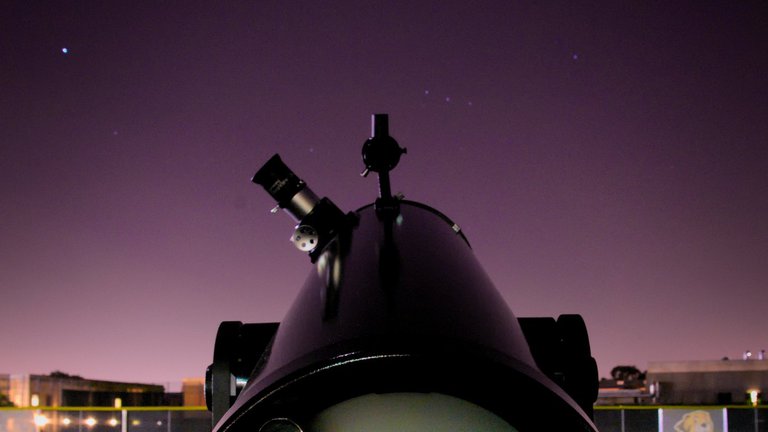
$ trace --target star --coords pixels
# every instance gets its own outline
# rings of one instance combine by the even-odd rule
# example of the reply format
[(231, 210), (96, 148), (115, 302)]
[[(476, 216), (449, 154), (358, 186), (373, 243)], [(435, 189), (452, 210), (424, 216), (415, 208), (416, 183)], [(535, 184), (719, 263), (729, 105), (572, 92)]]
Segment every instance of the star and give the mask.
[(61, 51), (63, 54), (67, 54), (69, 53), (69, 49), (67, 47), (63, 47), (62, 46)]

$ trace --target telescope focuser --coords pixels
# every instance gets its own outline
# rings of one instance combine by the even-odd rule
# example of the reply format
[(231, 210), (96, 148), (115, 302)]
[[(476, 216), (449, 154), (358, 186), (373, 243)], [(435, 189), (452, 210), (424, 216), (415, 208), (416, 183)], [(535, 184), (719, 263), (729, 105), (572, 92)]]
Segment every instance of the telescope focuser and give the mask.
[(291, 240), (298, 249), (309, 253), (313, 261), (326, 244), (332, 240), (345, 222), (345, 215), (330, 199), (326, 198), (319, 199), (315, 193), (283, 163), (279, 155), (275, 153), (257, 172), (251, 181), (260, 185), (277, 201), (277, 208), (281, 208), (297, 222)]

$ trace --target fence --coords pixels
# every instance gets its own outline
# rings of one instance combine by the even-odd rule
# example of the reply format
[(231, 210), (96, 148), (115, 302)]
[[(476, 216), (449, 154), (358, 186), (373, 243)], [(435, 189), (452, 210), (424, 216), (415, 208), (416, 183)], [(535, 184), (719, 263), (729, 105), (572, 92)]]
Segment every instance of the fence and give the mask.
[(65, 408), (0, 408), (0, 432), (211, 432), (211, 414), (203, 407), (133, 407), (120, 409), (96, 407), (69, 407)]
[(740, 406), (629, 406), (615, 407), (597, 406), (595, 410), (595, 423), (601, 432), (691, 432), (695, 431), (730, 432), (768, 432), (768, 408)]
[[(73, 408), (0, 408), (0, 432), (211, 432), (211, 413), (201, 407), (135, 407), (119, 409), (111, 408), (77, 407)], [(612, 407), (598, 406), (595, 411), (595, 422), (600, 432), (683, 432), (703, 430), (717, 432), (768, 432), (768, 408), (755, 408), (739, 406), (634, 406)], [(693, 424), (699, 425), (699, 429), (694, 429)]]

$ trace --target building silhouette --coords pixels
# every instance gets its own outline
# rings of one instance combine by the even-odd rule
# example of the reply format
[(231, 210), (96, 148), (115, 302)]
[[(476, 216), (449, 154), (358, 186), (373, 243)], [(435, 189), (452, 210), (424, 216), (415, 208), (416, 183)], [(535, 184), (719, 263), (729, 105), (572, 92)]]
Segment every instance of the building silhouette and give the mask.
[(736, 360), (725, 358), (721, 360), (699, 361), (650, 362), (647, 373), (647, 381), (649, 388), (653, 386), (655, 403), (663, 404), (714, 405), (741, 404), (760, 405), (763, 401), (763, 394), (768, 387), (768, 360), (761, 356), (757, 358), (747, 356)]
[(189, 407), (202, 406), (206, 406), (204, 385), (205, 387), (205, 379), (201, 377), (202, 378), (186, 378), (182, 380), (182, 385), (183, 405)]
[(58, 372), (47, 375), (19, 374), (0, 376), (0, 386), (7, 386), (6, 390), (0, 387), (0, 393), (5, 393), (10, 401), (14, 405), (18, 407), (82, 407), (86, 406), (101, 407), (157, 406), (165, 404), (165, 390), (162, 385), (152, 384), (130, 383), (87, 379)]

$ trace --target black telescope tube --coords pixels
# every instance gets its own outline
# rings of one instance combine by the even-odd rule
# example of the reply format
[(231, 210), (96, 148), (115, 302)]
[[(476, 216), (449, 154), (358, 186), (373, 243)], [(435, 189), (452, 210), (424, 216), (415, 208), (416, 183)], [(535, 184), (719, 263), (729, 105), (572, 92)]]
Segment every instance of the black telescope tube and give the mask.
[(284, 164), (279, 155), (275, 154), (254, 175), (252, 182), (262, 186), (272, 198), (276, 200), (279, 207), (283, 209), (296, 221), (300, 221), (311, 212), (320, 200), (309, 187)]

